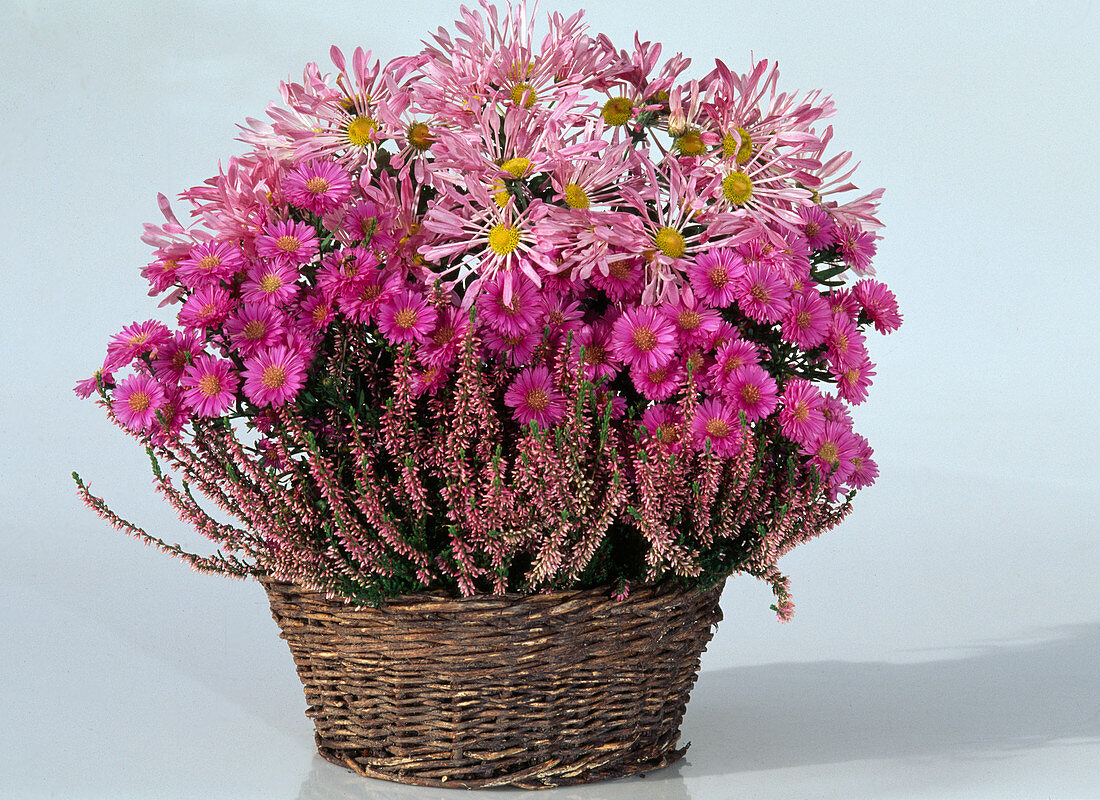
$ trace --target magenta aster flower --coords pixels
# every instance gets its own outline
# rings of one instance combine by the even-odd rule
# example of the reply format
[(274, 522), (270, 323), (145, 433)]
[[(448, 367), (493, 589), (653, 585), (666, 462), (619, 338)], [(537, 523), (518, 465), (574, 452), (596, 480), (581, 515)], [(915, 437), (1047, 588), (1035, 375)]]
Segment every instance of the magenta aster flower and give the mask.
[(853, 421), (849, 410), (846, 404), (839, 399), (831, 395), (822, 395), (822, 413), (826, 421), (833, 421), (840, 422), (851, 428)]
[(823, 433), (825, 418), (822, 410), (823, 400), (820, 390), (804, 379), (793, 379), (788, 382), (780, 399), (781, 405), (779, 420), (781, 428), (785, 436), (800, 445), (807, 446), (818, 438)]
[(400, 344), (414, 342), (425, 342), (434, 328), (438, 315), (437, 310), (429, 304), (423, 294), (407, 289), (403, 289), (390, 296), (382, 303), (378, 313), (378, 325), (384, 337), (392, 344)]
[(229, 293), (225, 288), (219, 285), (211, 285), (199, 289), (186, 300), (180, 310), (178, 317), (180, 324), (185, 328), (193, 330), (200, 330), (219, 325), (226, 319), (231, 307), (231, 301)]
[(179, 387), (161, 385), (165, 395), (164, 402), (157, 411), (148, 433), (151, 441), (156, 445), (163, 446), (176, 439), (190, 415), (190, 410)]
[(864, 337), (852, 320), (835, 314), (829, 325), (826, 341), (830, 366), (834, 374), (839, 374), (850, 368), (860, 365), (868, 356)]
[(878, 464), (871, 457), (874, 452), (868, 441), (862, 436), (858, 434), (853, 434), (856, 441), (856, 454), (851, 458), (852, 470), (847, 479), (848, 484), (854, 489), (863, 489), (873, 484), (879, 475)]
[(106, 389), (111, 389), (114, 385), (113, 375), (105, 366), (96, 370), (91, 377), (79, 381), (74, 388), (74, 393), (82, 399), (86, 399), (94, 393), (98, 393), (101, 384)]
[(544, 281), (544, 291), (540, 296), (541, 301), (540, 312), (541, 318), (539, 327), (549, 327), (551, 339), (556, 340), (567, 337), (569, 333), (577, 334), (583, 326), (583, 311), (580, 302), (565, 294), (552, 293)]
[(736, 409), (745, 413), (748, 421), (765, 418), (773, 412), (777, 404), (777, 387), (774, 379), (759, 365), (750, 364), (733, 371), (727, 378), (726, 385), (728, 396), (732, 398)]
[(225, 325), (225, 331), (229, 334), (230, 340), (243, 356), (252, 356), (260, 350), (274, 345), (285, 333), (287, 319), (285, 315), (267, 303), (259, 302), (247, 302), (231, 314)]
[(826, 250), (835, 243), (835, 224), (831, 216), (817, 205), (808, 204), (799, 207), (799, 216), (801, 220), (801, 228), (808, 246), (814, 250)]
[(714, 307), (726, 307), (732, 304), (736, 296), (736, 283), (745, 272), (745, 265), (741, 256), (731, 249), (717, 248), (699, 254), (688, 268), (687, 274), (696, 295)]
[(835, 421), (827, 421), (824, 425), (821, 435), (811, 442), (808, 447), (803, 448), (803, 452), (812, 457), (812, 462), (817, 468), (822, 477), (827, 479), (830, 485), (837, 486), (844, 483), (852, 473), (854, 467), (852, 460), (858, 453), (858, 443), (850, 427), (846, 423)]
[(631, 369), (631, 377), (635, 386), (641, 394), (649, 400), (658, 401), (666, 400), (676, 393), (681, 387), (683, 376), (681, 365), (674, 360), (651, 370), (641, 370), (636, 367)]
[(523, 369), (504, 395), (504, 404), (513, 409), (514, 418), (522, 425), (527, 425), (533, 421), (545, 430), (563, 417), (565, 412), (565, 397), (555, 389), (548, 368), (542, 365)]
[(221, 416), (233, 405), (239, 383), (239, 378), (230, 361), (202, 353), (186, 369), (180, 383), (184, 393), (184, 399), (189, 407), (200, 417), (214, 417)]
[(662, 404), (657, 404), (646, 409), (641, 420), (641, 424), (650, 436), (659, 442), (672, 453), (676, 453), (681, 450), (685, 434), (683, 419), (679, 411), (673, 406)]
[(843, 260), (859, 275), (872, 274), (871, 262), (876, 252), (877, 247), (875, 235), (856, 226), (848, 225), (841, 225), (837, 234), (837, 240), (839, 244)]
[(839, 315), (854, 321), (856, 320), (860, 311), (860, 305), (853, 292), (849, 289), (835, 289), (830, 291), (826, 298), (831, 310), (834, 315)]
[(591, 325), (584, 326), (578, 334), (574, 342), (574, 348), (569, 358), (575, 363), (579, 358), (582, 362), (582, 368), (585, 379), (594, 382), (602, 378), (608, 381), (613, 380), (623, 365), (613, 351), (611, 344), (611, 327), (607, 322), (600, 320)]
[(195, 357), (203, 352), (204, 348), (203, 338), (194, 331), (178, 331), (173, 333), (171, 340), (158, 349), (156, 356), (152, 364), (154, 374), (161, 380), (167, 382), (178, 382), (182, 377), (185, 370)]
[(245, 360), (243, 391), (247, 398), (257, 406), (276, 406), (284, 404), (295, 397), (303, 385), (306, 377), (307, 364), (299, 352), (285, 346), (279, 345), (262, 351), (254, 357)]
[(534, 330), (517, 334), (513, 336), (506, 336), (486, 326), (483, 330), (483, 345), (488, 352), (504, 355), (509, 363), (514, 366), (523, 366), (530, 363), (543, 337), (542, 331)]
[[(492, 328), (505, 336), (514, 336), (532, 331), (538, 324), (543, 309), (538, 291), (532, 282), (522, 274), (511, 276), (498, 274), (481, 284), (481, 292), (476, 302), (477, 311), (481, 319)], [(510, 292), (506, 292), (506, 281), (510, 277)]]
[(331, 300), (319, 291), (313, 291), (305, 296), (299, 304), (296, 318), (299, 327), (316, 332), (324, 332), (335, 318), (335, 309)]
[(131, 376), (117, 385), (112, 398), (111, 409), (126, 428), (139, 433), (147, 431), (154, 423), (157, 411), (165, 404), (165, 391), (152, 376), (140, 373)]
[(306, 223), (287, 220), (267, 224), (264, 229), (264, 234), (257, 237), (255, 245), (258, 255), (271, 259), (281, 265), (299, 265), (311, 261), (318, 251), (319, 245), (314, 228)]
[(623, 258), (609, 262), (606, 266), (606, 272), (599, 270), (594, 271), (591, 277), (592, 284), (606, 293), (609, 299), (615, 302), (635, 302), (640, 298), (645, 282), (645, 268), (644, 261), (639, 258)]
[(835, 375), (837, 382), (837, 391), (840, 397), (854, 405), (860, 404), (868, 397), (868, 389), (871, 384), (871, 379), (875, 374), (874, 365), (867, 357), (854, 365), (849, 366)]
[(370, 269), (356, 279), (355, 283), (348, 286), (337, 298), (337, 304), (342, 313), (354, 321), (367, 324), (374, 320), (382, 306), (404, 288), (405, 282), (401, 276), (392, 271), (384, 269)]
[(782, 337), (807, 351), (824, 343), (832, 317), (832, 312), (828, 303), (817, 290), (810, 290), (793, 294), (789, 302), (789, 308), (782, 320)]
[(738, 305), (745, 314), (758, 322), (775, 323), (780, 321), (789, 309), (790, 288), (777, 271), (764, 264), (757, 263), (747, 265), (743, 273), (735, 282), (735, 291)]
[(704, 450), (708, 442), (712, 453), (722, 457), (733, 457), (739, 455), (743, 448), (742, 433), (737, 413), (734, 408), (717, 398), (709, 398), (698, 406), (692, 420), (690, 431), (693, 442), (700, 451)]
[(449, 307), (439, 314), (434, 328), (428, 338), (417, 351), (417, 356), (421, 363), (428, 367), (443, 368), (454, 362), (457, 356), (459, 347), (469, 328), (469, 318), (467, 313), (456, 307)]
[(106, 364), (112, 370), (125, 366), (136, 358), (145, 355), (155, 355), (158, 349), (171, 340), (169, 331), (165, 324), (152, 320), (140, 323), (134, 322), (112, 337), (108, 345)]
[(877, 330), (882, 333), (889, 333), (900, 327), (902, 321), (895, 295), (882, 283), (869, 279), (864, 279), (855, 284), (852, 293), (874, 325)]
[(198, 244), (192, 248), (187, 257), (179, 262), (176, 274), (186, 287), (196, 289), (211, 283), (230, 279), (234, 275), (245, 268), (246, 262), (239, 246), (234, 243), (222, 241), (211, 241)]
[(760, 355), (755, 345), (739, 338), (734, 338), (719, 346), (713, 363), (707, 373), (707, 384), (712, 391), (724, 394), (731, 394), (730, 382), (734, 373), (750, 365), (759, 365)]
[(721, 325), (722, 319), (717, 310), (709, 307), (697, 299), (691, 289), (681, 291), (677, 301), (665, 304), (660, 308), (677, 330), (679, 344), (681, 348), (704, 347), (710, 343)]
[(296, 267), (288, 263), (275, 262), (269, 263), (256, 263), (247, 271), (248, 278), (241, 286), (241, 298), (248, 303), (265, 303), (275, 307), (289, 302), (296, 297), (299, 290), (298, 281), (300, 276)]
[(623, 362), (646, 372), (651, 371), (669, 362), (674, 355), (677, 339), (676, 329), (658, 309), (652, 306), (636, 306), (625, 311), (613, 324), (611, 334), (611, 349)]
[(321, 217), (349, 201), (351, 191), (351, 181), (347, 171), (331, 161), (315, 160), (300, 165), (290, 171), (283, 185), (284, 193), (288, 202), (298, 207), (303, 208)]

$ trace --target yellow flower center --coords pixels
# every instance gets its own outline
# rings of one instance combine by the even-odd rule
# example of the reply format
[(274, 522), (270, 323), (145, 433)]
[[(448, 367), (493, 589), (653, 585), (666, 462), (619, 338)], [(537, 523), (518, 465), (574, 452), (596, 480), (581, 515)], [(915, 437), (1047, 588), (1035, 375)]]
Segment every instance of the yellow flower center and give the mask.
[(222, 388), (220, 379), (215, 374), (206, 374), (199, 381), (197, 387), (201, 393), (207, 397), (211, 397), (215, 396), (221, 392)]
[(658, 426), (656, 433), (656, 438), (662, 443), (668, 445), (677, 443), (680, 437), (679, 426), (671, 423), (667, 423)]
[(141, 413), (149, 409), (152, 404), (151, 396), (147, 392), (139, 391), (130, 395), (127, 399), (127, 403), (132, 412)]
[(378, 124), (373, 118), (360, 115), (352, 119), (348, 124), (346, 133), (348, 141), (354, 146), (359, 147), (367, 147), (373, 140), (373, 133), (378, 128)]
[(587, 193), (582, 187), (575, 183), (570, 183), (565, 188), (564, 194), (566, 203), (570, 208), (577, 209), (588, 209), (590, 206), (590, 200)]
[(511, 99), (514, 104), (521, 105), (525, 108), (531, 108), (535, 103), (537, 99), (537, 94), (534, 88), (529, 84), (524, 82), (515, 84), (511, 91)]
[(766, 303), (770, 301), (770, 296), (766, 288), (760, 284), (753, 284), (750, 289), (749, 292), (752, 298), (757, 301), (762, 303)]
[(741, 388), (740, 394), (742, 399), (749, 405), (754, 405), (760, 402), (761, 398), (761, 393), (758, 386), (750, 383), (746, 383)]
[(262, 292), (270, 294), (278, 291), (284, 284), (282, 279), (278, 274), (267, 273), (259, 280), (259, 287)]
[(530, 159), (523, 157), (517, 157), (504, 162), (501, 166), (501, 170), (510, 174), (516, 178), (520, 178), (524, 176), (530, 168), (531, 164)]
[(218, 256), (211, 254), (205, 256), (197, 262), (197, 268), (207, 272), (211, 271), (221, 264), (221, 260)]
[(727, 421), (721, 418), (716, 417), (707, 421), (705, 427), (706, 432), (711, 436), (717, 438), (725, 438), (730, 434), (731, 428)]
[(410, 308), (404, 308), (395, 313), (394, 319), (394, 324), (398, 327), (404, 329), (408, 329), (412, 328), (416, 325), (418, 318), (417, 310)]
[(315, 176), (308, 179), (305, 184), (306, 190), (315, 195), (322, 194), (330, 189), (330, 185), (327, 180), (319, 176)]
[(275, 245), (277, 249), (287, 253), (292, 253), (297, 251), (301, 243), (297, 237), (290, 235), (282, 235), (275, 240)]
[(518, 247), (520, 239), (520, 231), (502, 223), (495, 226), (490, 233), (488, 239), (488, 243), (491, 250), (499, 255), (507, 255), (511, 253)]
[(329, 307), (324, 303), (320, 303), (314, 307), (311, 313), (311, 316), (314, 323), (319, 325), (323, 323), (329, 312)]
[(264, 321), (260, 320), (251, 320), (243, 327), (242, 332), (243, 338), (250, 341), (254, 341), (262, 339), (267, 333), (268, 327)]
[(673, 258), (677, 258), (682, 257), (686, 249), (686, 244), (683, 235), (678, 231), (669, 227), (664, 227), (658, 230), (654, 238), (654, 242), (657, 248), (666, 256)]
[(730, 277), (728, 271), (724, 266), (716, 265), (707, 272), (707, 278), (713, 288), (721, 289), (730, 282)]
[(287, 382), (287, 375), (285, 370), (282, 366), (276, 365), (271, 365), (264, 369), (260, 381), (262, 386), (267, 389), (276, 389), (281, 387)]
[(657, 337), (650, 328), (643, 326), (639, 326), (632, 331), (632, 341), (635, 347), (642, 352), (648, 352), (654, 349), (658, 343)]
[(444, 325), (439, 328), (432, 334), (431, 338), (434, 344), (438, 346), (442, 346), (446, 345), (452, 341), (456, 332), (454, 327)]
[(798, 422), (804, 422), (809, 418), (810, 410), (808, 404), (804, 401), (799, 401), (794, 407), (790, 415)]
[(590, 366), (606, 364), (606, 351), (604, 347), (597, 343), (593, 343), (585, 346), (584, 363)]
[(546, 410), (549, 406), (549, 398), (548, 394), (544, 389), (536, 387), (529, 390), (526, 394), (524, 399), (527, 406), (532, 410), (538, 412)]
[(734, 127), (735, 132), (740, 136), (740, 144), (738, 144), (737, 139), (733, 134), (728, 133), (723, 137), (722, 150), (723, 158), (734, 158), (737, 165), (743, 165), (751, 159), (753, 144), (751, 136), (744, 128)]
[(706, 150), (700, 131), (689, 129), (676, 139), (675, 144), (675, 149), (682, 155), (691, 157), (703, 155)]
[(421, 152), (428, 150), (435, 141), (427, 124), (420, 122), (413, 122), (408, 128), (406, 133), (409, 144), (415, 149)]
[(680, 329), (689, 331), (697, 329), (701, 323), (702, 319), (701, 315), (696, 311), (689, 309), (685, 309), (680, 312), (677, 319)]
[(796, 327), (802, 329), (806, 329), (810, 327), (812, 320), (812, 318), (809, 312), (803, 310), (798, 312), (795, 316)]
[(819, 448), (817, 454), (822, 460), (831, 465), (837, 463), (839, 459), (839, 451), (836, 443), (831, 441), (825, 441)]
[(745, 174), (738, 171), (726, 176), (722, 181), (722, 189), (725, 199), (732, 205), (736, 206), (744, 204), (752, 197), (753, 191), (752, 180)]
[(606, 124), (613, 126), (618, 126), (625, 125), (632, 117), (634, 106), (633, 102), (629, 98), (623, 97), (616, 97), (608, 100), (604, 105), (602, 111), (602, 116)]

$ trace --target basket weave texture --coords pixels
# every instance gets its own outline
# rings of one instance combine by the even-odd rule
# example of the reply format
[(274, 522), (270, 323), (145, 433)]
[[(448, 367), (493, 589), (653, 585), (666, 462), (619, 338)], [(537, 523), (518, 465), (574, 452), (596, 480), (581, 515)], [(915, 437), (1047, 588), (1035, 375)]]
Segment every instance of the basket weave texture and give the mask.
[(720, 586), (704, 592), (655, 587), (635, 587), (626, 601), (611, 600), (606, 589), (534, 595), (485, 596), (457, 599), (424, 594), (401, 597), (379, 608), (355, 607), (296, 586), (261, 576), (275, 619), (291, 649), (304, 689), (320, 755), (365, 776), (418, 785), (475, 788), (509, 785), (524, 788), (542, 788), (607, 779), (660, 768), (682, 757), (687, 748), (677, 748), (680, 725), (698, 672), (700, 656), (720, 619)]

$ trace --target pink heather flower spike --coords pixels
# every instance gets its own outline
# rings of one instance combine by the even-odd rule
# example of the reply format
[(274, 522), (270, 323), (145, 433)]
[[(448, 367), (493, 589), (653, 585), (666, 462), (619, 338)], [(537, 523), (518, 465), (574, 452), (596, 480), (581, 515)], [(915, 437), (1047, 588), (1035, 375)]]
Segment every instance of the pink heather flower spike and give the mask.
[(307, 365), (299, 353), (285, 346), (279, 345), (262, 351), (254, 357), (245, 360), (243, 391), (246, 397), (257, 406), (280, 406), (292, 400), (298, 393), (304, 384)]
[(131, 376), (118, 384), (114, 391), (111, 408), (121, 423), (130, 430), (137, 432), (144, 432), (150, 429), (156, 418), (157, 411), (165, 404), (165, 394), (163, 389), (153, 377), (140, 373)]
[(544, 366), (535, 366), (522, 370), (504, 395), (504, 404), (513, 409), (513, 415), (520, 424), (526, 425), (533, 421), (537, 423), (540, 428), (547, 429), (564, 415), (565, 407), (565, 398), (554, 386), (548, 369)]
[(194, 362), (187, 367), (180, 382), (186, 403), (199, 417), (217, 417), (225, 413), (235, 402), (239, 379), (230, 361), (204, 354), (197, 357)]

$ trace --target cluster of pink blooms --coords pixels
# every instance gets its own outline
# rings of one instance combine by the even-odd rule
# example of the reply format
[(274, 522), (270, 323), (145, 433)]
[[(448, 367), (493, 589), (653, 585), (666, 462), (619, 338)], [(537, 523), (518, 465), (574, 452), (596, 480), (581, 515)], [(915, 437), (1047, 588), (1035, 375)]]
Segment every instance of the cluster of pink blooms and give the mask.
[[(128, 325), (112, 338), (101, 370), (76, 388), (83, 396), (98, 392), (119, 423), (163, 449), (178, 446), (188, 427), (207, 430), (214, 419), (242, 420), (261, 437), (254, 450), (269, 468), (288, 468), (295, 451), (285, 441), (290, 411), (303, 417), (308, 441), (343, 442), (338, 428), (407, 394), (411, 417), (441, 406), (458, 412), (463, 354), (471, 351), (491, 382), (505, 440), (553, 434), (575, 416), (576, 378), (592, 389), (621, 459), (642, 451), (661, 457), (745, 462), (749, 449), (789, 465), (829, 503), (875, 481), (871, 444), (853, 430), (848, 406), (864, 402), (874, 373), (864, 332), (891, 332), (902, 322), (893, 293), (873, 277), (881, 190), (852, 198), (850, 152), (830, 154), (832, 102), (820, 93), (783, 94), (775, 66), (761, 60), (741, 75), (720, 62), (702, 78), (683, 77), (690, 62), (678, 54), (662, 62), (660, 45), (635, 40), (632, 50), (617, 50), (605, 36), (588, 36), (580, 16), (550, 15), (546, 37), (536, 40), (523, 3), (502, 12), (483, 2), (483, 14), (464, 9), (455, 36), (441, 30), (421, 53), (382, 65), (358, 48), (349, 60), (333, 47), (334, 73), (309, 64), (300, 83), (284, 83), (266, 121), (250, 119), (241, 136), (251, 148), (203, 184), (183, 193), (193, 220), (184, 225), (161, 197), (164, 224), (147, 226), (144, 240), (156, 249), (142, 275), (176, 314), (175, 330), (156, 320)], [(389, 363), (389, 397), (345, 397), (351, 417), (321, 408), (326, 386), (356, 384), (344, 371)]]

